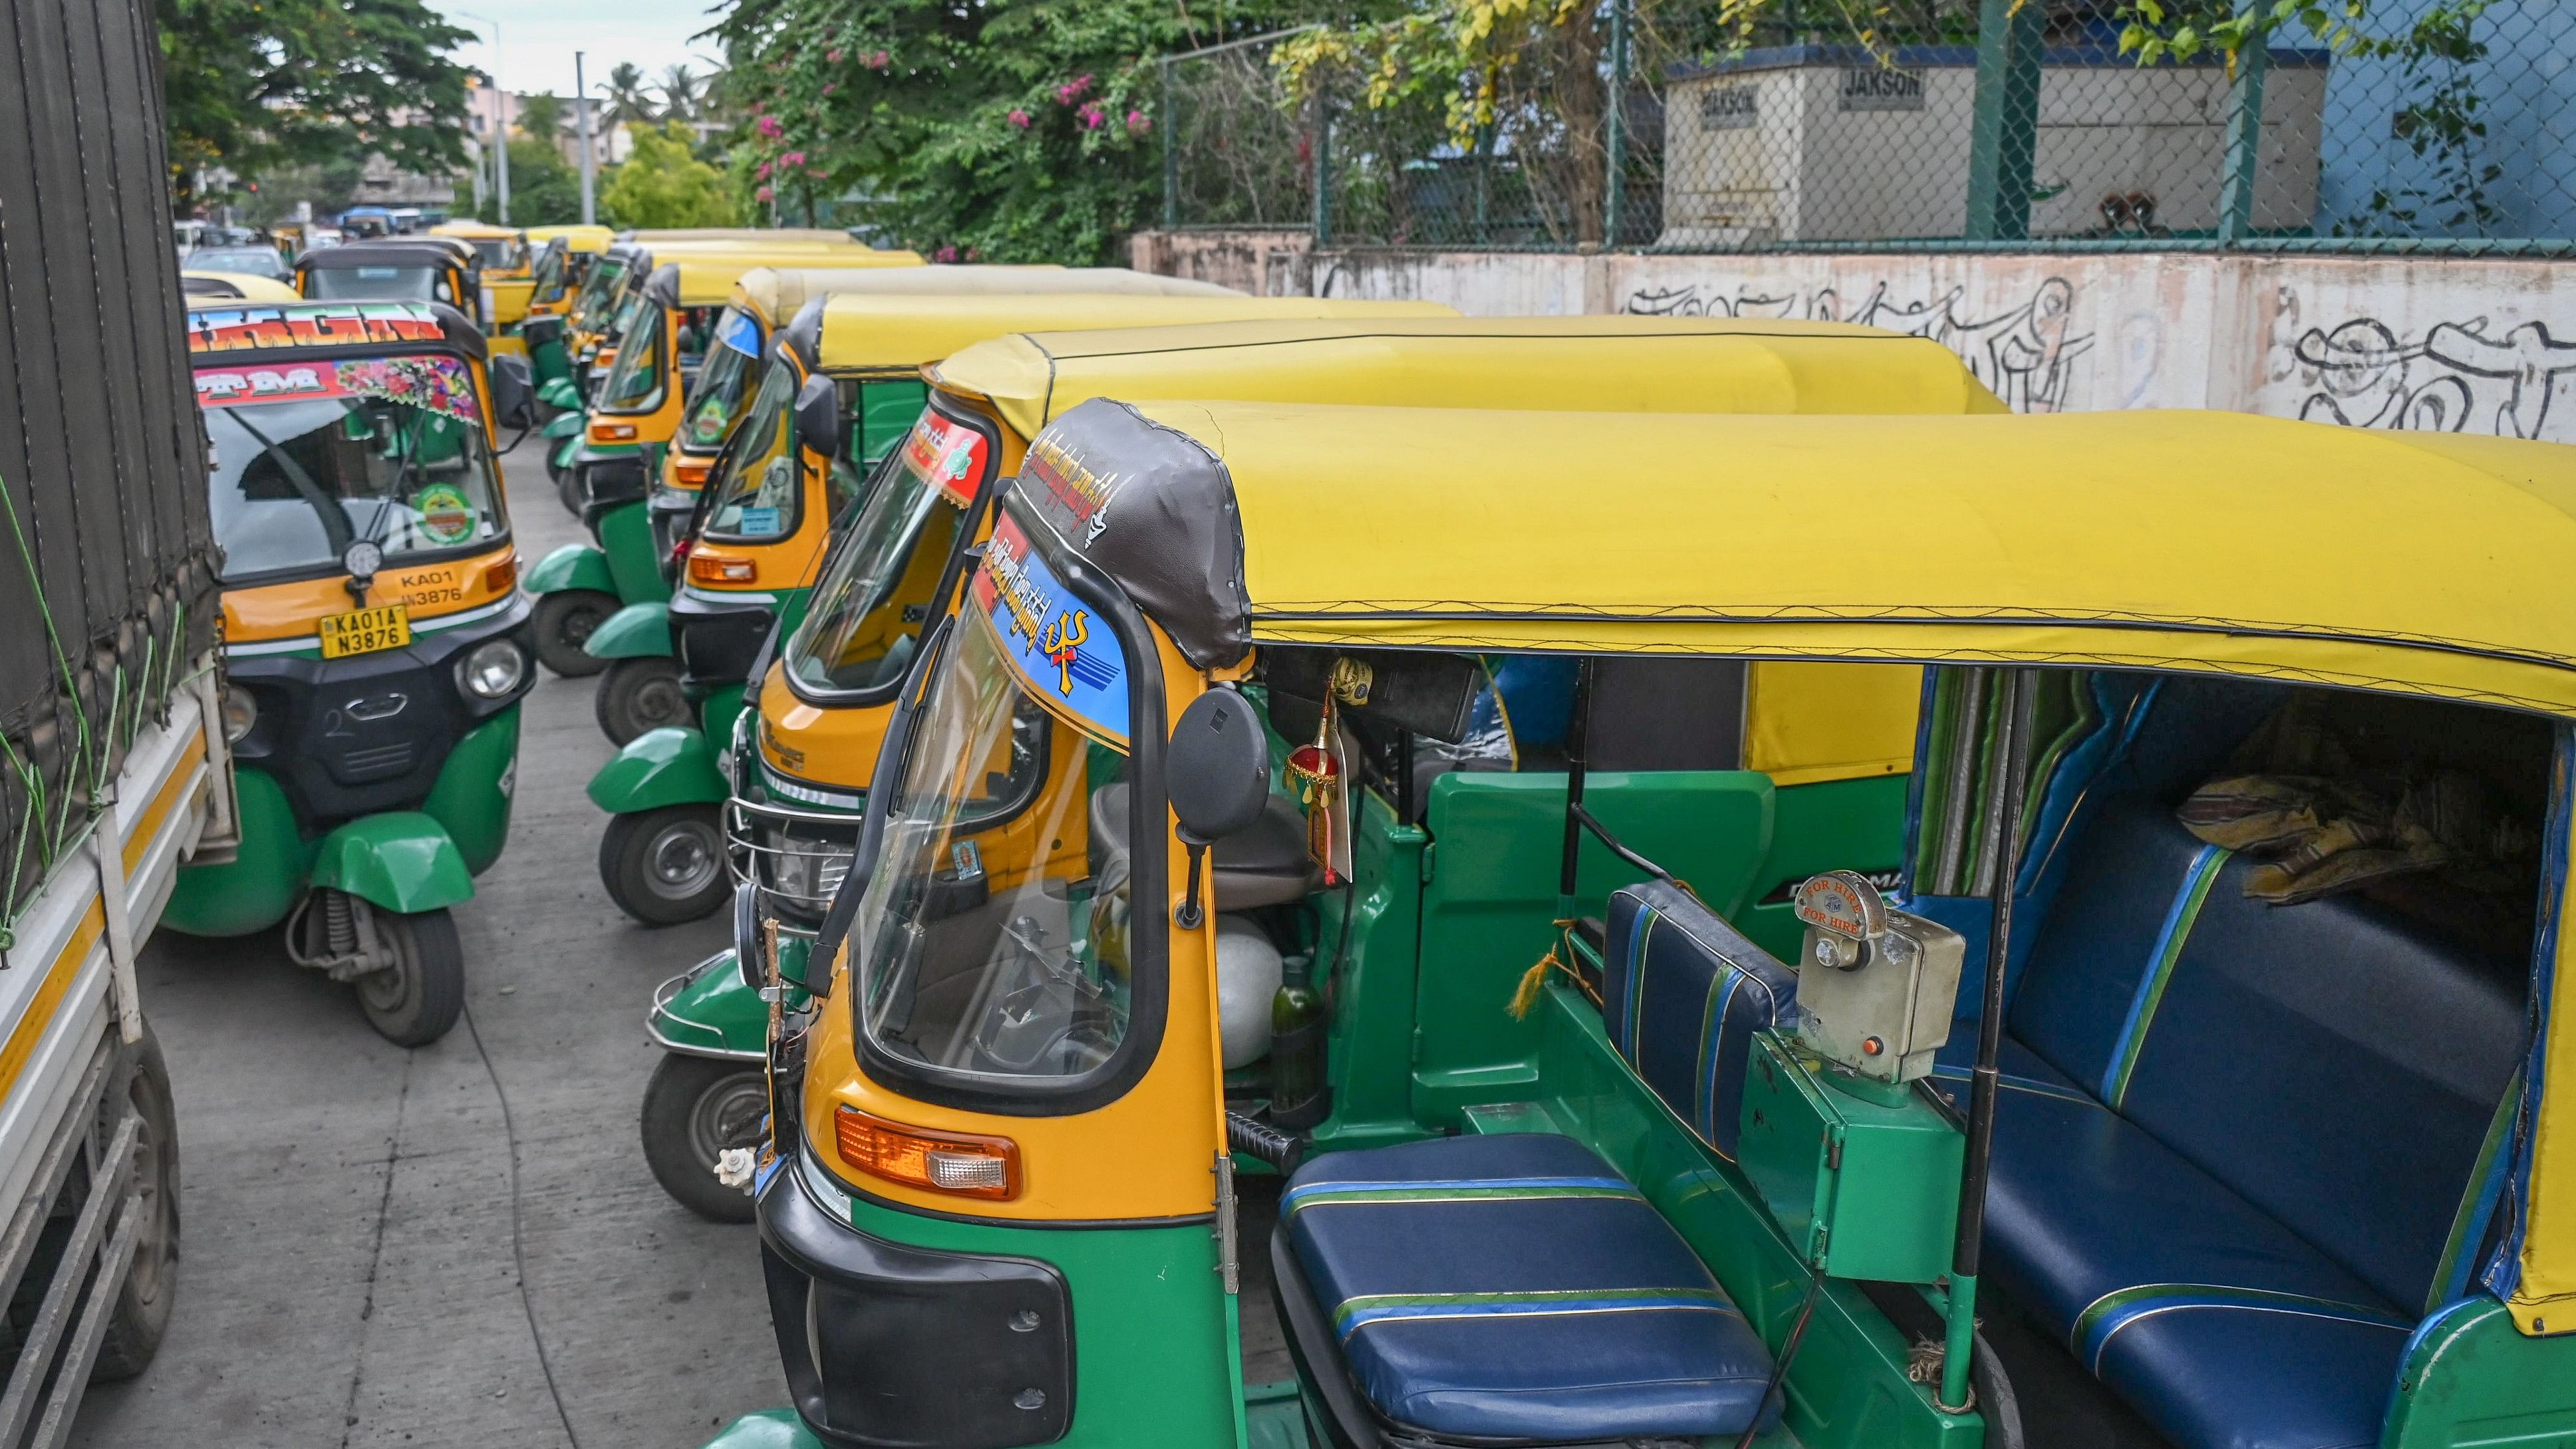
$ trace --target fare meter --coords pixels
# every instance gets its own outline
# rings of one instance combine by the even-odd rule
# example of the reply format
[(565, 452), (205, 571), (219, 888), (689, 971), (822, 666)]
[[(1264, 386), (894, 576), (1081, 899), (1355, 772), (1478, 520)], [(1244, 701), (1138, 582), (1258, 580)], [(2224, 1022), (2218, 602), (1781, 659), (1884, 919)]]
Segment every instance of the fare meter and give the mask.
[(1964, 940), (1958, 933), (1924, 918), (1889, 908), (1876, 888), (1855, 871), (1837, 870), (1809, 878), (1793, 894), (1793, 912), (1805, 928), (1799, 972), (1797, 1035), (1819, 1058), (1856, 1076), (1878, 1082), (1900, 1085), (1930, 1075), (1936, 1052), (1948, 1039), (1964, 958)]

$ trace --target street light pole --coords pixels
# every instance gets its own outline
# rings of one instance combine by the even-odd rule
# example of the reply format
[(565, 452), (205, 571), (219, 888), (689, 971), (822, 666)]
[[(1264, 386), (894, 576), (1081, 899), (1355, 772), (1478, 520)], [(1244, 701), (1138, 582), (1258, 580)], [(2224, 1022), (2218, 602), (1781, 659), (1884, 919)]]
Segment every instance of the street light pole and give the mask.
[(589, 103), (583, 69), (584, 52), (575, 51), (576, 84), (576, 113), (580, 146), (580, 215), (583, 226), (595, 225), (595, 175), (596, 169)]

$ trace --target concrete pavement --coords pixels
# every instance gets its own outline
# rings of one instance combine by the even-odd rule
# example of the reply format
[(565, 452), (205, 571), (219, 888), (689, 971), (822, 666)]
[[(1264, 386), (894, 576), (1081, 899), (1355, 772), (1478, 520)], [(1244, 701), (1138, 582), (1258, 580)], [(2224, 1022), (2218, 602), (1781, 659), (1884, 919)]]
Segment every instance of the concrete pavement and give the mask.
[[(350, 991), (290, 965), (275, 933), (222, 943), (159, 935), (143, 956), (145, 1006), (168, 1054), (179, 1111), (183, 1253), (174, 1323), (153, 1367), (136, 1382), (92, 1391), (71, 1442), (89, 1449), (187, 1445), (288, 1449), (460, 1446), (688, 1449), (736, 1414), (786, 1401), (761, 1294), (753, 1229), (701, 1222), (668, 1200), (641, 1163), (635, 1119), (655, 1054), (640, 1026), (652, 986), (726, 943), (723, 918), (655, 932), (631, 924), (603, 896), (595, 864), (603, 818), (582, 789), (611, 751), (592, 719), (591, 681), (543, 677), (526, 702), (512, 835), (506, 853), (456, 915), (468, 959), (468, 1019), (440, 1043), (409, 1053), (382, 1042), (363, 1021)], [(533, 441), (505, 460), (523, 567), (582, 532), (558, 505)]]

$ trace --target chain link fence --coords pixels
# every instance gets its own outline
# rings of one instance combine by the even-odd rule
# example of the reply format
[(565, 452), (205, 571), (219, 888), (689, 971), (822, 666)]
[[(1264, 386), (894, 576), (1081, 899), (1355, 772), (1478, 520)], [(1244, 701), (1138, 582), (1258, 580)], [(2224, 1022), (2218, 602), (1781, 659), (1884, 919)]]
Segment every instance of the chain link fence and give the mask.
[(2362, 43), (2332, 49), (2300, 32), (2276, 34), (2266, 50), (2143, 66), (2120, 49), (2118, 0), (1898, 0), (1868, 6), (1870, 33), (1842, 24), (1847, 4), (1810, 24), (1789, 4), (1749, 37), (1722, 34), (1714, 0), (1608, 0), (1537, 29), (1502, 70), (1398, 88), (1361, 35), (1330, 64), (1284, 65), (1303, 31), (1245, 41), (1164, 61), (1167, 227), (1310, 229), (1319, 244), (1565, 250), (1589, 246), (1690, 252), (1974, 247), (2512, 253), (2576, 250), (2576, 5), (2562, 0), (2379, 0)]

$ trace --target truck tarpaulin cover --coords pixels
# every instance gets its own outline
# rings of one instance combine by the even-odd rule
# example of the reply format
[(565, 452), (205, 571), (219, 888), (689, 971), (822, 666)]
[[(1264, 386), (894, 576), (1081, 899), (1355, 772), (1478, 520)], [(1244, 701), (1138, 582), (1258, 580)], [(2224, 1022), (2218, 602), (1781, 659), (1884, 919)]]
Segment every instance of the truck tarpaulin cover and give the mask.
[(218, 605), (200, 436), (185, 358), (152, 9), (138, 0), (0, 0), (0, 493), (0, 925), (13, 918), (62, 854), (77, 848), (99, 792), (114, 779), (127, 745), (215, 641)]

